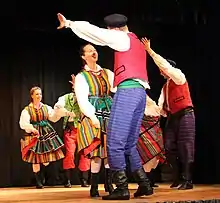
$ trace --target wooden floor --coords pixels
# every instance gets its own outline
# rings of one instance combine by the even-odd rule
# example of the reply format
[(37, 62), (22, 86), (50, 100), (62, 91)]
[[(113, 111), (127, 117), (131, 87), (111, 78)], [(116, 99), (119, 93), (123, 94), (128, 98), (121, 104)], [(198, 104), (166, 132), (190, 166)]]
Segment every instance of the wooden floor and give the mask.
[[(170, 201), (198, 200), (220, 199), (220, 185), (196, 185), (194, 189), (185, 191), (179, 191), (175, 189), (170, 189), (169, 186), (170, 185), (162, 184), (157, 188), (155, 190), (155, 194), (151, 196), (134, 199), (133, 195), (129, 201), (105, 201), (101, 200), (101, 197), (96, 199), (91, 199), (89, 196), (89, 188), (82, 188), (79, 186), (74, 186), (71, 188), (65, 188), (61, 186), (59, 187), (47, 187), (43, 189), (27, 188), (0, 188), (0, 202), (10, 202), (17, 203), (15, 202), (24, 203), (62, 203), (60, 202), (69, 203), (86, 203), (103, 202), (107, 203), (112, 202), (120, 202), (143, 203), (159, 202)], [(131, 195), (134, 193), (137, 186), (136, 184), (130, 184), (129, 188), (131, 192)], [(100, 195), (104, 195), (106, 194), (103, 190), (103, 184), (100, 187)]]

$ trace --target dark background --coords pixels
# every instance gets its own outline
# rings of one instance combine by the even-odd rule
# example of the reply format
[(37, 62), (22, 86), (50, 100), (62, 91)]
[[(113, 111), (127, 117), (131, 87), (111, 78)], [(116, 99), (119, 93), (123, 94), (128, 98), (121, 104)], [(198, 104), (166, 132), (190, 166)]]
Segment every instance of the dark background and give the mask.
[[(214, 93), (217, 88), (214, 78), (214, 68), (217, 69), (217, 52), (218, 48), (217, 41), (218, 23), (217, 6), (213, 1), (167, 0), (151, 0), (147, 1), (135, 0), (116, 0), (74, 1), (35, 1), (23, 1), (7, 0), (1, 8), (1, 21), (0, 82), (0, 106), (1, 110), (0, 125), (0, 187), (15, 186), (24, 186), (32, 184), (33, 177), (31, 165), (22, 162), (20, 151), (20, 139), (23, 133), (19, 126), (19, 117), (22, 110), (29, 102), (29, 89), (34, 85), (39, 85), (43, 90), (43, 102), (52, 106), (57, 101), (58, 97), (70, 91), (71, 87), (68, 82), (72, 73), (77, 73), (81, 68), (81, 62), (78, 52), (79, 48), (85, 41), (78, 39), (70, 29), (56, 30), (58, 23), (56, 13), (61, 12), (69, 20), (85, 20), (103, 27), (103, 17), (112, 13), (121, 13), (128, 16), (130, 31), (135, 32), (140, 38), (145, 36), (151, 39), (151, 45), (154, 50), (161, 55), (177, 62), (177, 66), (185, 73), (190, 85), (192, 98), (195, 106), (196, 120), (196, 157), (194, 171), (194, 183), (220, 183), (220, 164), (219, 157), (220, 139), (217, 123), (217, 107), (214, 111), (214, 101), (218, 101)], [(154, 101), (158, 99), (162, 85), (164, 81), (155, 65), (149, 57), (148, 62), (148, 69), (151, 88), (150, 94)], [(113, 52), (107, 47), (96, 47), (99, 53), (99, 64), (103, 67), (112, 69), (113, 63)], [(49, 165), (48, 172), (52, 178), (58, 178), (62, 172), (61, 162)], [(54, 125), (62, 138), (61, 121)], [(73, 184), (78, 184), (77, 174), (73, 178)]]

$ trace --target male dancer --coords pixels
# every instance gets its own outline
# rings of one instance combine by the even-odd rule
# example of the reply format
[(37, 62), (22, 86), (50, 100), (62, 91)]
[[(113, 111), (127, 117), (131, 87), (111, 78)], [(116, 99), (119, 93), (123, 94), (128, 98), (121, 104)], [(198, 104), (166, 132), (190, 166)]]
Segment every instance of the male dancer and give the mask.
[[(192, 178), (192, 167), (194, 160), (194, 153), (195, 131), (195, 117), (191, 98), (187, 80), (186, 80), (185, 76), (180, 69), (175, 68), (176, 64), (174, 61), (164, 59), (153, 51), (150, 46), (150, 41), (143, 37), (142, 41), (145, 46), (145, 48), (159, 68), (162, 76), (163, 76), (168, 80), (165, 84), (162, 89), (158, 104), (161, 108), (163, 115), (168, 115), (167, 124), (165, 130), (165, 147), (167, 151), (167, 156), (168, 160), (172, 166), (173, 170), (174, 182), (171, 186), (171, 188), (181, 186), (177, 189), (183, 190), (188, 189), (193, 189)], [(180, 186), (179, 175), (179, 169), (178, 162), (180, 162), (183, 175), (183, 182)]]
[[(59, 29), (66, 27), (71, 28), (74, 33), (79, 37), (94, 44), (102, 46), (108, 46), (115, 51), (114, 62), (114, 86), (117, 86), (117, 91), (114, 96), (107, 133), (107, 149), (109, 164), (112, 171), (113, 169), (113, 178), (117, 188), (113, 192), (112, 194), (103, 197), (104, 200), (126, 200), (130, 199), (130, 194), (128, 188), (128, 180), (126, 174), (126, 168), (125, 155), (129, 158), (131, 169), (137, 182), (139, 185), (138, 190), (133, 194), (136, 197), (153, 194), (153, 190), (147, 177), (142, 167), (141, 161), (136, 147), (139, 135), (141, 123), (144, 113), (146, 101), (146, 94), (145, 89), (149, 88), (146, 63), (146, 52), (143, 45), (134, 33), (129, 32), (127, 24), (127, 17), (120, 14), (113, 14), (105, 17), (104, 20), (108, 29), (100, 28), (84, 21), (72, 21), (68, 20), (62, 15), (58, 13), (58, 19), (60, 23)], [(99, 122), (96, 116), (92, 121), (95, 126)]]
[[(72, 85), (72, 92), (59, 97), (58, 101), (55, 105), (54, 108), (57, 110), (65, 109), (76, 114), (74, 118), (65, 116), (63, 121), (64, 137), (65, 152), (66, 151), (65, 157), (63, 160), (63, 168), (65, 172), (65, 183), (64, 187), (66, 187), (70, 188), (71, 186), (71, 172), (75, 167), (75, 162), (74, 164), (75, 156), (75, 152), (77, 145), (77, 130), (78, 122), (80, 115), (80, 111), (76, 98), (74, 90), (74, 86), (75, 76), (71, 74), (72, 80), (73, 81), (69, 81)], [(86, 158), (84, 155), (80, 155), (79, 162), (80, 178), (82, 188), (83, 187), (88, 187), (88, 172), (90, 168), (90, 159)]]

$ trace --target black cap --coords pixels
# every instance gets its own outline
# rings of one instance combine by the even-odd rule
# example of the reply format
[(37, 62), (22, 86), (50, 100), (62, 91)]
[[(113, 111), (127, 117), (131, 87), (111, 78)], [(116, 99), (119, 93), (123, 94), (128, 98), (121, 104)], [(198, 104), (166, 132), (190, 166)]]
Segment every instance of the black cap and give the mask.
[(121, 14), (112, 14), (110, 15), (109, 15), (104, 18), (104, 22), (105, 22), (107, 27), (122, 27), (126, 25), (127, 23), (127, 19), (128, 21), (127, 17)]
[(171, 66), (175, 67), (176, 66), (176, 62), (172, 60), (168, 59), (167, 60), (170, 64)]

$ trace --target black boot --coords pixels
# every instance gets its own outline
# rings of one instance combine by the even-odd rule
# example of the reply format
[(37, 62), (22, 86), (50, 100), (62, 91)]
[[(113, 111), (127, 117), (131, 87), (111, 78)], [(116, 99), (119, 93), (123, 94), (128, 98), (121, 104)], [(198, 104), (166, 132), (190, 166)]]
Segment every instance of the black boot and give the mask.
[(193, 189), (192, 176), (192, 165), (194, 164), (190, 163), (187, 163), (182, 165), (183, 167), (183, 182), (178, 189), (179, 190), (184, 190)]
[(109, 192), (110, 195), (114, 190), (114, 188), (112, 184), (112, 174), (110, 169), (106, 168), (105, 169), (105, 183), (104, 184), (105, 192)]
[(153, 168), (151, 171), (152, 172), (146, 172), (146, 174), (150, 181), (150, 186), (153, 187), (159, 187), (159, 186), (155, 184), (154, 175), (153, 169), (154, 170)]
[(172, 176), (173, 182), (170, 186), (170, 188), (175, 188), (179, 186), (181, 182), (180, 179), (180, 165), (179, 161), (177, 157), (173, 155), (169, 156), (168, 155), (168, 159), (170, 166), (171, 164), (172, 172)]
[(64, 170), (65, 177), (64, 186), (66, 188), (71, 188), (72, 187), (71, 183), (70, 179), (71, 181), (71, 169), (66, 169), (68, 170)]
[(40, 171), (36, 173), (34, 173), (36, 181), (36, 188), (39, 189), (43, 189), (44, 187), (42, 183), (41, 175)]
[(80, 177), (81, 187), (89, 187), (88, 180), (88, 172), (90, 171), (80, 171)]
[(152, 195), (153, 193), (153, 189), (150, 185), (150, 181), (147, 176), (144, 170), (142, 169), (144, 168), (141, 168), (137, 170), (134, 173), (134, 177), (139, 186), (137, 190), (134, 194), (134, 197), (139, 197), (144, 195), (149, 196), (147, 195)]
[(41, 175), (42, 184), (45, 185), (46, 179), (45, 177), (46, 173), (46, 165), (45, 167), (42, 163), (41, 166), (39, 167), (41, 167), (40, 171)]
[(46, 182), (48, 186), (52, 186), (53, 187), (57, 185), (59, 178), (59, 173), (56, 167), (55, 166), (55, 162), (52, 162), (51, 164), (45, 167), (46, 171), (45, 169), (47, 177), (46, 181), (47, 180)]
[(128, 180), (125, 171), (116, 171), (113, 173), (113, 177), (114, 183), (115, 183), (117, 188), (110, 194), (101, 198), (104, 200), (129, 200), (130, 198), (130, 194), (128, 188)]
[(91, 181), (90, 196), (93, 197), (99, 197), (98, 185), (99, 181), (99, 173), (91, 173)]

